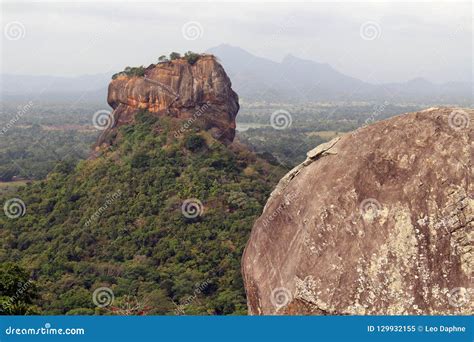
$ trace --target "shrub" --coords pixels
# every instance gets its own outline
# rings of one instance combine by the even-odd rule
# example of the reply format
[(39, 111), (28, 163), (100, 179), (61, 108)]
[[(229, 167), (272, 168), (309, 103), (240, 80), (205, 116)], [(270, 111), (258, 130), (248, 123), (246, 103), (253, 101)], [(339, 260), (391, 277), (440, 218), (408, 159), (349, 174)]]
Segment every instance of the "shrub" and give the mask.
[(184, 58), (186, 59), (188, 63), (192, 65), (195, 64), (200, 57), (200, 55), (191, 51), (189, 51), (185, 53)]
[(202, 137), (198, 135), (191, 135), (187, 137), (185, 141), (185, 146), (188, 150), (192, 151), (196, 151), (200, 149), (205, 146), (205, 139)]
[(12, 263), (3, 263), (0, 267), (0, 314), (15, 315), (23, 315), (31, 313), (31, 306), (33, 299), (38, 298), (38, 293), (36, 285), (31, 281), (29, 275), (24, 269), (17, 265)]
[(144, 168), (149, 166), (150, 158), (147, 154), (142, 152), (143, 153), (137, 153), (132, 156), (131, 163), (132, 168)]
[(94, 310), (93, 310), (89, 308), (78, 308), (70, 310), (65, 314), (68, 315), (94, 315)]
[(153, 115), (153, 114), (146, 110), (140, 110), (136, 115), (135, 117), (136, 123), (148, 125), (150, 125), (150, 126), (154, 124), (158, 121), (158, 118)]
[(117, 73), (112, 76), (112, 79), (114, 79), (118, 77), (118, 76), (122, 76), (122, 75), (130, 77), (142, 77), (146, 74), (145, 73), (146, 68), (143, 66), (135, 67), (131, 67), (127, 66), (122, 72)]
[(169, 56), (170, 60), (173, 60), (181, 58), (181, 55), (180, 54), (176, 52), (172, 52)]
[(165, 55), (161, 55), (158, 59), (159, 64), (160, 63), (167, 62), (169, 61), (167, 57)]

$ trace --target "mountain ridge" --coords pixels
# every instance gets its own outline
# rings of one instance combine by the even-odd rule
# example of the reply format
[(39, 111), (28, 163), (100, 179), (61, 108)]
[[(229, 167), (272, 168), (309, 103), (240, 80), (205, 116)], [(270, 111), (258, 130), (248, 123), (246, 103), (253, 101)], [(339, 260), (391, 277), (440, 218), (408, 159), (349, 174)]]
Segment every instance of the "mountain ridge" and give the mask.
[[(205, 50), (215, 55), (221, 60), (234, 83), (234, 87), (241, 97), (247, 101), (261, 101), (276, 102), (280, 101), (295, 102), (338, 101), (342, 100), (367, 101), (409, 102), (435, 104), (450, 104), (454, 103), (472, 105), (472, 83), (464, 82), (453, 82), (435, 83), (425, 79), (417, 78), (403, 82), (389, 82), (378, 84), (371, 84), (340, 72), (327, 63), (321, 63), (296, 57), (290, 53), (285, 56), (282, 61), (278, 62), (254, 55), (244, 49), (226, 44), (222, 44)], [(40, 93), (44, 88), (44, 84), (50, 84), (49, 88), (41, 94), (44, 98), (53, 99), (65, 94), (68, 98), (78, 97), (83, 93), (96, 100), (101, 100), (107, 92), (105, 83), (112, 73), (88, 75), (76, 77), (36, 76), (3, 74), (0, 77), (2, 84), (0, 95), (7, 99), (15, 99)]]
[[(277, 62), (253, 55), (240, 48), (225, 44), (206, 50), (217, 56), (226, 68), (233, 80), (235, 88), (244, 99), (264, 100), (271, 102), (285, 101), (292, 102), (309, 102), (330, 100), (337, 101), (344, 100), (375, 101), (386, 100), (390, 102), (399, 101), (406, 101), (422, 103), (446, 103), (457, 102), (471, 105), (471, 84), (464, 82), (449, 82), (438, 84), (426, 80), (421, 86), (416, 78), (402, 82), (393, 82), (378, 84), (372, 84), (344, 74), (336, 70), (329, 63), (320, 63), (295, 57), (289, 53), (281, 62)], [(246, 59), (238, 64), (235, 60), (234, 55)]]

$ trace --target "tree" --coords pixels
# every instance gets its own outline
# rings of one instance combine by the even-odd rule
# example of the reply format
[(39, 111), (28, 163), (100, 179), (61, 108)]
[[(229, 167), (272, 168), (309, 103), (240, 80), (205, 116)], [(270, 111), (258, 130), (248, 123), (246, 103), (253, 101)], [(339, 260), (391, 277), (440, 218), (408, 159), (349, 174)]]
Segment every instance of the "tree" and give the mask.
[(186, 60), (187, 60), (189, 64), (193, 65), (200, 57), (200, 55), (191, 51), (187, 51), (184, 56)]
[(161, 55), (158, 59), (159, 64), (160, 63), (164, 62), (168, 62), (169, 61), (167, 57), (165, 55)]
[[(80, 162), (70, 173), (57, 170), (46, 179), (18, 189), (15, 195), (29, 205), (27, 215), (14, 220), (0, 214), (1, 258), (12, 262), (19, 260), (33, 271), (42, 295), (39, 299), (28, 300), (15, 295), (21, 287), (18, 283), (28, 281), (27, 275), (17, 271), (2, 272), (0, 297), (9, 309), (15, 301), (18, 310), (11, 310), (6, 314), (32, 312), (31, 301), (42, 309), (40, 313), (49, 315), (128, 314), (178, 314), (182, 310), (187, 314), (242, 314), (246, 312), (245, 292), (242, 283), (239, 261), (253, 222), (259, 215), (271, 190), (284, 171), (272, 166), (249, 152), (232, 149), (213, 141), (212, 135), (199, 130), (199, 124), (183, 132), (182, 140), (170, 138), (183, 121), (144, 111), (136, 114), (134, 124), (121, 126), (116, 133), (120, 138), (113, 147), (98, 158)], [(100, 308), (95, 306), (92, 299), (94, 289), (104, 286), (113, 289), (113, 299), (108, 307)], [(21, 281), (4, 279), (13, 275), (21, 275)], [(0, 195), (0, 203), (4, 203), (12, 195)], [(253, 168), (255, 172), (245, 172), (246, 168)]]
[(205, 146), (205, 139), (202, 137), (198, 135), (194, 135), (194, 134), (186, 137), (185, 143), (185, 147), (189, 150), (191, 151), (195, 151), (198, 150), (204, 146)]
[(143, 168), (148, 166), (150, 158), (149, 157), (145, 152), (141, 152), (137, 153), (132, 156), (131, 163), (132, 168)]
[(176, 52), (172, 52), (169, 57), (171, 61), (172, 60), (173, 60), (181, 58), (181, 55), (180, 54)]
[(24, 315), (33, 313), (32, 303), (33, 299), (37, 298), (37, 289), (35, 284), (31, 281), (29, 276), (24, 269), (17, 265), (12, 263), (7, 263), (0, 265), (0, 314), (5, 315)]

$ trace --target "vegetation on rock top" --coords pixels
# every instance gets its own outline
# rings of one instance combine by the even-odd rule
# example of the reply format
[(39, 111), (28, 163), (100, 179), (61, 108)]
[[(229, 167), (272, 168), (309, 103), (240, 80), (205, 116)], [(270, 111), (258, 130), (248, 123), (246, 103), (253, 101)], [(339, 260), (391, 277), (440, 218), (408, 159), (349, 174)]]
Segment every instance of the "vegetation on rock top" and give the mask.
[[(190, 65), (194, 65), (197, 61), (202, 55), (191, 51), (187, 51), (183, 56), (176, 52), (172, 52), (167, 58), (164, 54), (158, 58), (158, 64), (163, 63), (167, 63), (174, 60), (181, 59), (185, 59)], [(136, 67), (131, 67), (127, 66), (124, 70), (113, 75), (111, 79), (115, 79), (120, 76), (135, 77), (143, 77), (147, 68), (142, 66)], [(148, 68), (155, 67), (157, 64), (151, 64)]]

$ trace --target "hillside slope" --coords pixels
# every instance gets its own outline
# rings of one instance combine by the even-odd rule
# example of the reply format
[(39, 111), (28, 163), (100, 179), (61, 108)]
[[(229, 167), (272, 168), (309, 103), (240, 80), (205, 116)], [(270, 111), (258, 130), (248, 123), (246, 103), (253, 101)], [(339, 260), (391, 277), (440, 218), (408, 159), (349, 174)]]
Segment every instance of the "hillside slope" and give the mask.
[[(240, 257), (254, 220), (261, 211), (265, 200), (282, 170), (255, 156), (238, 143), (222, 142), (214, 137), (212, 127), (217, 115), (231, 116), (225, 112), (213, 112), (212, 120), (201, 119), (210, 125), (195, 125), (177, 115), (137, 108), (129, 112), (129, 120), (107, 130), (114, 138), (97, 146), (93, 159), (80, 162), (77, 166), (61, 162), (46, 180), (20, 189), (14, 196), (25, 204), (19, 215), (7, 206), (11, 198), (1, 198), (7, 215), (0, 215), (0, 263), (15, 262), (28, 270), (41, 294), (35, 302), (39, 314), (245, 314), (247, 310), (240, 270)], [(186, 111), (198, 110), (201, 104), (188, 98)], [(104, 299), (111, 299), (104, 308), (95, 292), (105, 288)], [(222, 104), (221, 92), (214, 97)], [(207, 102), (212, 107), (212, 98)], [(143, 76), (132, 76), (137, 80)]]

